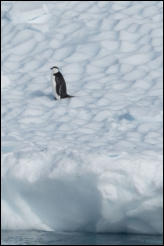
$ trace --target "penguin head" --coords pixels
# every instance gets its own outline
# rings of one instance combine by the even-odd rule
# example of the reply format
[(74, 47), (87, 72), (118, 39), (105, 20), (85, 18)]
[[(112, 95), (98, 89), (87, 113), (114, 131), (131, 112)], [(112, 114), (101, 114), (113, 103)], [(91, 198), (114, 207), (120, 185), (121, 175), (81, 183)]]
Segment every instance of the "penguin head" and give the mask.
[(59, 72), (59, 68), (55, 66), (53, 66), (52, 68), (51, 66), (52, 73), (55, 74)]

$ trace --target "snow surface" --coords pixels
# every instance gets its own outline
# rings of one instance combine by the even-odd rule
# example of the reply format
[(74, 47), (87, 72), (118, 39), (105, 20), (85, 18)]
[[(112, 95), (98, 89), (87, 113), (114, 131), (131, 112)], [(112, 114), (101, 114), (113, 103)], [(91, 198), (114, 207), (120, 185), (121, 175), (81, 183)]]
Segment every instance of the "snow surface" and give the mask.
[[(2, 1), (2, 8), (2, 124), (2, 229), (30, 229), (80, 231), (113, 232), (144, 233), (155, 234), (162, 233), (162, 82), (162, 1), (90, 1), (84, 2), (72, 1), (30, 1)], [(68, 86), (68, 93), (76, 98), (54, 101), (51, 90), (50, 68), (55, 65), (60, 67)]]

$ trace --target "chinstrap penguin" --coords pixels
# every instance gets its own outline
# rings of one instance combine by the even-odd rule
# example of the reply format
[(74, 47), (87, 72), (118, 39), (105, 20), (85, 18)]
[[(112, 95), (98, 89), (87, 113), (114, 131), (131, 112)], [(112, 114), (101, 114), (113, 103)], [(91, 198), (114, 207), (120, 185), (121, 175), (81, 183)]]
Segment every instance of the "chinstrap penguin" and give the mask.
[(59, 70), (59, 68), (55, 66), (54, 65), (51, 69), (52, 73), (51, 72), (52, 87), (52, 91), (55, 99), (58, 100), (65, 98), (69, 98), (74, 97), (67, 94), (67, 92), (66, 83), (63, 76)]

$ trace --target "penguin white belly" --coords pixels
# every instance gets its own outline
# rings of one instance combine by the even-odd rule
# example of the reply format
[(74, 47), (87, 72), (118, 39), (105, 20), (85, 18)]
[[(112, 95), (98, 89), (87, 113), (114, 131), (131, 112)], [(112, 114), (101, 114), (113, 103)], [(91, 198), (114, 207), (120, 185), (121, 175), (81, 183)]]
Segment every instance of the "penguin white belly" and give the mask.
[(56, 84), (54, 76), (52, 74), (52, 79), (51, 77), (52, 83), (52, 92), (54, 97), (58, 100), (60, 100), (60, 96), (57, 94), (56, 89)]

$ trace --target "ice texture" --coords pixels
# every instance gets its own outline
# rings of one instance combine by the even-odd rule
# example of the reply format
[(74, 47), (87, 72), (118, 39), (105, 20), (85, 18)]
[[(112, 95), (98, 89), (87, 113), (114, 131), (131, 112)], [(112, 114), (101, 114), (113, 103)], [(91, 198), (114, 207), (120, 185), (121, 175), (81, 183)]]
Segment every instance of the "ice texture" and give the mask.
[[(162, 41), (163, 37), (162, 28), (162, 1), (90, 1), (86, 2), (74, 1), (2, 1), (2, 76), (1, 87), (2, 93), (2, 229), (27, 229), (71, 231), (117, 232), (158, 234), (162, 233), (162, 112)], [(54, 65), (59, 66), (66, 80), (69, 94), (74, 95), (74, 98), (55, 101), (51, 92), (50, 69)]]

